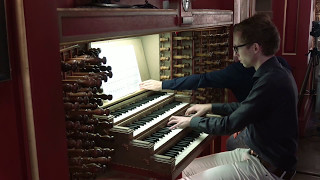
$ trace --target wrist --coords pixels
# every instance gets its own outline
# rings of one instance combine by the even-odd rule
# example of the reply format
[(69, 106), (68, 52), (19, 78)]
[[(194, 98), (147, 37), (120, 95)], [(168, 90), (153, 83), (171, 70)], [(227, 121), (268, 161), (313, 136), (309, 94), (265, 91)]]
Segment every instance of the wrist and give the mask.
[(189, 126), (189, 127), (194, 128), (198, 128), (199, 123), (202, 118), (200, 117), (193, 117), (190, 119)]
[(190, 127), (191, 122), (192, 118), (193, 117), (189, 117), (187, 126)]
[(206, 110), (206, 112), (211, 112), (212, 108), (212, 104), (206, 104), (205, 108)]

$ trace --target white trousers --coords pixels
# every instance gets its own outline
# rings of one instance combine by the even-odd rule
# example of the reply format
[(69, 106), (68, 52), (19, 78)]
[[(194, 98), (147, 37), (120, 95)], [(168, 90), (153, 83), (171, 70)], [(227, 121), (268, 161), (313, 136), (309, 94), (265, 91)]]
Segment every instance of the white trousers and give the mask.
[(183, 170), (182, 175), (183, 178), (180, 180), (276, 180), (281, 179), (275, 175), (271, 173), (260, 163), (259, 159), (249, 154), (250, 149), (241, 149), (239, 148), (232, 151), (230, 151), (214, 154), (207, 156), (198, 158), (194, 160)]

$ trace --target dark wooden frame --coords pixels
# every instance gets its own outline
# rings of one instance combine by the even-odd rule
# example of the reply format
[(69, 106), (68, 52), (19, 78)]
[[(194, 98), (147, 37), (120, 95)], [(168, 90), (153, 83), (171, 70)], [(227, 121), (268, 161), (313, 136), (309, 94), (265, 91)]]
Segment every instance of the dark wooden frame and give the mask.
[(0, 25), (1, 23), (0, 30), (0, 81), (10, 80), (11, 78), (11, 72), (9, 60), (8, 41), (7, 32), (5, 6), (5, 0), (0, 0)]

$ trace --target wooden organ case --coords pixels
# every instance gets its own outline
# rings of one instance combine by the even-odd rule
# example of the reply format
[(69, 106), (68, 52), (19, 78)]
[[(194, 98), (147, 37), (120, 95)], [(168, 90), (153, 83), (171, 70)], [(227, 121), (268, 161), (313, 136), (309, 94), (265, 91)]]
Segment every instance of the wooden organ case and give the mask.
[[(155, 55), (148, 60), (149, 75), (145, 77), (141, 77), (142, 81), (149, 79), (162, 80), (219, 70), (231, 63), (230, 56), (230, 26), (233, 22), (232, 11), (210, 10), (190, 10), (184, 13), (179, 1), (174, 1), (175, 9), (124, 9), (82, 8), (58, 9), (60, 29), (60, 48), (63, 84), (66, 119), (70, 179), (103, 179), (108, 177), (108, 171), (112, 171), (112, 167), (122, 167), (142, 172), (144, 176), (162, 179), (175, 179), (187, 165), (203, 151), (213, 140), (213, 136), (187, 128), (181, 129), (169, 130), (167, 124), (169, 117), (173, 115), (183, 115), (186, 109), (193, 103), (226, 102), (227, 94), (224, 89), (202, 89), (183, 91), (154, 92), (150, 91), (138, 91), (110, 102), (112, 95), (104, 93), (101, 83), (114, 76), (112, 66), (105, 57), (99, 57), (100, 50), (90, 47), (91, 42), (103, 40), (113, 40), (127, 38), (142, 38), (151, 35), (156, 48), (149, 49)], [(148, 47), (143, 50), (148, 51)]]

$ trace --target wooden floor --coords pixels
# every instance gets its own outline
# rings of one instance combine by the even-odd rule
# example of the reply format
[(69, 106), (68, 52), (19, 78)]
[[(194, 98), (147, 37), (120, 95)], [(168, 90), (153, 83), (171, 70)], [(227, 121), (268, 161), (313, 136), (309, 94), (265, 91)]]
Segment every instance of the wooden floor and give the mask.
[(301, 137), (299, 141), (298, 158), (297, 170), (297, 174), (294, 176), (293, 180), (320, 180), (320, 120), (316, 119), (317, 118), (312, 118), (310, 122), (308, 123), (305, 134), (305, 137)]

